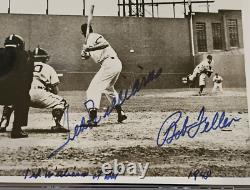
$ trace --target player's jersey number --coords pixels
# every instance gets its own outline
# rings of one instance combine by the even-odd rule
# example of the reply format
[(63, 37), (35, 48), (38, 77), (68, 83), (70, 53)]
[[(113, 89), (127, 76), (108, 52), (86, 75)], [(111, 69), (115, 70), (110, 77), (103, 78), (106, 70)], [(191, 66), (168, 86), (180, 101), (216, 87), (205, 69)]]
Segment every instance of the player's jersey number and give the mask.
[(42, 65), (35, 65), (34, 70), (34, 72), (40, 73), (42, 71), (43, 67)]

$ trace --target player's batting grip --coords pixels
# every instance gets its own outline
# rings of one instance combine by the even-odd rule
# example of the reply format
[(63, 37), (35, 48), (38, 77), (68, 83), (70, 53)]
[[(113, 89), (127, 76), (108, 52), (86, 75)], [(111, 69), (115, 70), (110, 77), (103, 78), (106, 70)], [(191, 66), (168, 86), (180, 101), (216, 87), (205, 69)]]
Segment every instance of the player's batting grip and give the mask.
[(86, 44), (88, 37), (91, 23), (93, 16), (94, 9), (94, 5), (91, 5), (90, 14), (89, 12), (87, 23), (87, 28), (86, 33), (85, 44)]

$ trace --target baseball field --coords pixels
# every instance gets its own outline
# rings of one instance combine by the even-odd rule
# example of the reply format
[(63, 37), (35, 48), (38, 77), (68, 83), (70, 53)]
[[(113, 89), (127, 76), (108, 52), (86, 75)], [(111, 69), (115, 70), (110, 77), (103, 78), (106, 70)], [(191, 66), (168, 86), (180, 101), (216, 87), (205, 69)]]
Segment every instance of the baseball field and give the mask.
[[(146, 176), (179, 176), (186, 177), (192, 169), (210, 169), (213, 177), (243, 177), (250, 176), (250, 133), (246, 92), (246, 89), (224, 89), (224, 94), (211, 94), (211, 89), (205, 89), (205, 96), (197, 96), (198, 89), (191, 89), (186, 89), (142, 90), (128, 100), (124, 102), (123, 108), (129, 118), (122, 124), (117, 123), (117, 116), (115, 112), (111, 114), (108, 118), (102, 119), (98, 127), (86, 129), (76, 137), (74, 141), (70, 141), (58, 154), (49, 159), (47, 158), (50, 153), (64, 143), (67, 138), (67, 134), (59, 134), (51, 133), (50, 127), (54, 125), (50, 110), (44, 110), (31, 108), (29, 118), (29, 123), (25, 130), (29, 134), (29, 138), (23, 139), (10, 139), (10, 133), (11, 127), (8, 128), (8, 133), (0, 133), (0, 175), (10, 176), (17, 175), (24, 175), (24, 171), (28, 169), (47, 168), (51, 170), (58, 168), (73, 168), (78, 171), (85, 171), (93, 174), (96, 170), (100, 169), (103, 163), (108, 162), (112, 163), (115, 158), (120, 162), (127, 163), (131, 162), (138, 163), (149, 163), (149, 168)], [(216, 113), (220, 113), (225, 111), (226, 117), (232, 118), (236, 117), (242, 119), (225, 129), (212, 130), (206, 133), (199, 133), (194, 138), (190, 138), (186, 135), (172, 142), (161, 147), (157, 146), (157, 136), (161, 126), (168, 116), (177, 111), (181, 111), (184, 117), (189, 116), (190, 123), (195, 122), (203, 105), (205, 108), (205, 114), (211, 121)], [(59, 93), (67, 100), (70, 105), (69, 112), (69, 126), (73, 135), (75, 126), (80, 123), (83, 116), (87, 118), (87, 113), (83, 106), (86, 95), (84, 91), (63, 91)], [(103, 97), (100, 112), (102, 116), (108, 103), (105, 97)]]

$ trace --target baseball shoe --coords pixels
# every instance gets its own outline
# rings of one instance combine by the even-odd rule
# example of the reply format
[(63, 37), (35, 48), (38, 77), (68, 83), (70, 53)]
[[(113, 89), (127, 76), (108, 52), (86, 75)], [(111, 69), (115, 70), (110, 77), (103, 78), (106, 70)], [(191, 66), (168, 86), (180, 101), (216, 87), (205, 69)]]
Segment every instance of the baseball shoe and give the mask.
[(5, 127), (5, 128), (9, 126), (10, 118), (12, 113), (14, 109), (13, 107), (4, 106), (3, 113), (0, 123), (0, 127)]
[(67, 129), (60, 125), (55, 125), (57, 126), (52, 126), (51, 129), (52, 132), (55, 133), (67, 133), (71, 131)]
[(7, 128), (9, 125), (10, 117), (8, 118), (3, 118), (0, 122), (0, 128)]
[(20, 127), (20, 129), (12, 130), (11, 133), (11, 138), (15, 139), (18, 138), (27, 138), (28, 136), (27, 132), (26, 134)]
[(126, 115), (120, 115), (119, 113), (118, 118), (118, 123), (121, 123), (128, 118), (127, 117)]
[(92, 127), (97, 127), (98, 126), (96, 121), (90, 120), (88, 120), (86, 124), (86, 126), (91, 128)]
[(190, 78), (191, 74), (190, 73), (187, 77), (187, 84), (193, 84), (194, 83), (194, 79), (191, 80)]

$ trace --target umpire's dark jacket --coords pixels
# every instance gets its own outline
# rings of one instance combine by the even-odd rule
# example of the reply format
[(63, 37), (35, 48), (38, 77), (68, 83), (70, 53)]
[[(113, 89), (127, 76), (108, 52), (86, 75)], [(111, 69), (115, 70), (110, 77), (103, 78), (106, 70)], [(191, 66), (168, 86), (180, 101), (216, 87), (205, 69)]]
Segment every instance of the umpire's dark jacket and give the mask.
[(34, 63), (33, 56), (25, 51), (17, 48), (9, 47), (4, 48), (0, 48), (0, 105), (14, 105), (15, 111), (15, 115), (14, 122), (13, 126), (26, 126), (27, 124), (28, 115), (30, 100), (29, 91), (32, 83)]

